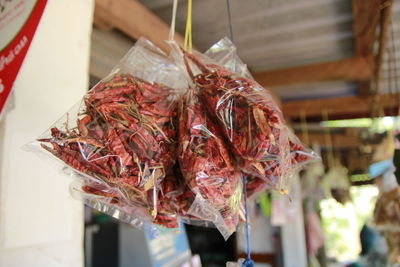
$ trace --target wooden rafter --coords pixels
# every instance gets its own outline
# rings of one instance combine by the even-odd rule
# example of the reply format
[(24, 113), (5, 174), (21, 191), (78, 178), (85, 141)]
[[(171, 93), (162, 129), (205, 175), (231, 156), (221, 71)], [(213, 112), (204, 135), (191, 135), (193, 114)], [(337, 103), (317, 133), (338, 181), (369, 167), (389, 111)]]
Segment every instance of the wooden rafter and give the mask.
[[(379, 83), (381, 74), (387, 42), (391, 16), (392, 12), (393, 0), (381, 0), (382, 3), (380, 7), (381, 11), (380, 22), (380, 27), (379, 44), (377, 60), (375, 75), (375, 78)], [(374, 92), (378, 94), (380, 93), (378, 92)]]
[[(165, 51), (169, 51), (170, 47), (165, 41), (169, 39), (169, 26), (158, 17), (139, 2), (135, 0), (120, 0), (116, 1), (110, 0), (95, 0), (95, 8), (94, 21), (100, 28), (109, 27), (107, 28), (113, 27), (117, 28), (136, 40), (137, 39), (143, 36)], [(183, 37), (176, 33), (175, 35), (175, 39), (179, 44), (183, 45)]]
[[(388, 3), (393, 0), (353, 0), (354, 28), (356, 39), (356, 56), (354, 57), (330, 62), (263, 72), (254, 74), (255, 79), (262, 85), (266, 87), (275, 87), (287, 85), (337, 80), (350, 81), (356, 81), (362, 84), (369, 84), (376, 73), (377, 67), (376, 59), (373, 55), (373, 46), (376, 29), (379, 23), (388, 24), (382, 19), (384, 15), (381, 2)], [(169, 36), (169, 26), (137, 0), (96, 0), (95, 11), (95, 24), (104, 29), (118, 28), (134, 39), (144, 36), (165, 51), (169, 51), (169, 46), (165, 41)], [(371, 102), (371, 97), (352, 96), (339, 98), (288, 102), (283, 104), (283, 109), (285, 116), (293, 118), (298, 117), (300, 110), (305, 110), (308, 116), (319, 116), (322, 109), (328, 109), (330, 114), (347, 114), (364, 112), (369, 113)], [(397, 105), (398, 96), (382, 97), (382, 102), (385, 107), (392, 107)], [(177, 33), (174, 38), (182, 45), (184, 39)]]
[[(165, 51), (169, 51), (169, 46), (165, 42), (168, 38), (169, 30), (169, 26), (158, 17), (139, 2), (135, 0), (120, 0), (116, 1), (110, 0), (96, 0), (94, 21), (96, 25), (103, 29), (117, 28), (136, 40), (142, 36), (146, 37), (158, 46)], [(303, 83), (337, 80), (360, 81), (370, 81), (373, 71), (371, 67), (374, 63), (373, 57), (355, 57), (336, 61), (299, 67), (276, 70), (259, 73), (254, 74), (256, 80), (264, 86), (270, 87)], [(184, 38), (176, 33), (176, 39), (182, 46)]]
[[(330, 117), (343, 114), (367, 114), (370, 112), (373, 96), (350, 96), (348, 97), (343, 97), (296, 101), (284, 102), (283, 105), (283, 113), (288, 118), (297, 118), (300, 116), (300, 112), (303, 111), (306, 113), (307, 117), (320, 116), (323, 110), (327, 110)], [(400, 96), (399, 94), (392, 94), (388, 95), (381, 95), (381, 101), (383, 108), (393, 108), (398, 107)]]
[(254, 74), (254, 78), (262, 85), (268, 87), (306, 83), (336, 80), (361, 81), (367, 81), (371, 79), (373, 72), (372, 66), (374, 61), (373, 57), (368, 58), (366, 57), (355, 57), (336, 61), (311, 65), (270, 71)]
[(369, 56), (373, 55), (373, 49), (374, 43), (376, 39), (376, 30), (379, 23), (380, 15), (380, 6), (381, 0), (352, 0), (353, 18), (353, 25), (355, 40), (355, 50), (357, 56)]
[[(332, 143), (335, 144), (335, 147), (358, 147), (362, 144), (361, 143), (360, 137), (351, 135), (341, 134), (335, 134), (331, 133)], [(317, 143), (321, 145), (322, 146), (328, 146), (325, 135), (322, 131), (321, 133), (309, 133), (309, 140), (312, 140), (313, 143)], [(297, 134), (303, 142), (302, 138), (301, 133), (297, 133)]]
[[(169, 51), (170, 47), (165, 42), (169, 37), (169, 26), (139, 2), (135, 0), (120, 0), (116, 1), (110, 0), (96, 0), (95, 5), (94, 24), (101, 29), (105, 30), (109, 30), (115, 27), (134, 39), (138, 39), (142, 36), (146, 37), (160, 48), (167, 52)], [(175, 39), (182, 47), (184, 39), (179, 33), (175, 33)], [(275, 92), (271, 90), (270, 93), (278, 104), (281, 105), (280, 97)]]
[[(373, 53), (373, 48), (376, 38), (376, 31), (379, 23), (380, 15), (380, 6), (381, 0), (352, 0), (353, 20), (353, 25), (355, 40), (355, 52), (356, 56), (372, 57)], [(358, 91), (360, 95), (368, 95), (370, 91), (371, 78), (370, 80), (358, 82)]]

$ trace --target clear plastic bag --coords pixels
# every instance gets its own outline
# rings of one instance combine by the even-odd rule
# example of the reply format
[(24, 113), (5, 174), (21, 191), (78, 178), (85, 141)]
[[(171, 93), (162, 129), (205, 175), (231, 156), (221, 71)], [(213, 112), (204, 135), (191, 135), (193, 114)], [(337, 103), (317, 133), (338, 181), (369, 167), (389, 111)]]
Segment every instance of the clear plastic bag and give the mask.
[[(196, 202), (192, 204), (191, 212), (198, 210), (193, 214), (206, 221), (210, 219), (221, 232), (226, 239), (229, 235), (235, 231), (239, 218), (239, 212), (241, 207), (242, 191), (242, 176), (240, 172), (236, 170), (233, 164), (232, 158), (224, 139), (220, 134), (214, 122), (210, 119), (199, 100), (195, 90), (190, 88), (182, 101), (180, 108), (179, 131), (179, 157), (180, 168), (188, 186), (196, 194)], [(214, 217), (206, 216), (204, 219), (204, 212), (198, 213), (199, 209), (211, 211), (206, 213), (214, 213)]]
[(99, 211), (138, 228), (142, 229), (146, 223), (153, 221), (153, 219), (145, 209), (136, 206), (132, 206), (123, 199), (118, 192), (104, 184), (99, 184), (93, 181), (88, 181), (84, 179), (75, 179), (70, 185), (70, 192), (73, 197), (80, 200), (88, 206)]
[(165, 199), (168, 194), (163, 187), (163, 179), (171, 173), (177, 157), (176, 128), (176, 111), (178, 101), (186, 85), (186, 78), (173, 62), (159, 49), (145, 39), (139, 39), (134, 46), (107, 76), (91, 89), (76, 106), (69, 111), (36, 141), (29, 144), (30, 147), (41, 148), (62, 162), (63, 170), (77, 179), (79, 183), (74, 183), (71, 187), (74, 196), (78, 196), (87, 204), (124, 221), (130, 222), (137, 226), (150, 221), (168, 227), (177, 227), (176, 216), (171, 207), (167, 207)]
[(179, 64), (185, 68), (199, 91), (200, 99), (211, 117), (220, 127), (225, 138), (229, 140), (238, 165), (245, 173), (253, 178), (249, 178), (249, 192), (253, 194), (266, 188), (276, 189), (282, 192), (287, 192), (289, 179), (291, 175), (297, 171), (299, 167), (309, 160), (317, 158), (316, 154), (306, 149), (286, 125), (281, 112), (270, 93), (252, 79), (246, 67), (237, 56), (235, 46), (225, 37), (212, 47), (204, 54), (183, 52), (183, 57), (176, 52), (175, 58)]

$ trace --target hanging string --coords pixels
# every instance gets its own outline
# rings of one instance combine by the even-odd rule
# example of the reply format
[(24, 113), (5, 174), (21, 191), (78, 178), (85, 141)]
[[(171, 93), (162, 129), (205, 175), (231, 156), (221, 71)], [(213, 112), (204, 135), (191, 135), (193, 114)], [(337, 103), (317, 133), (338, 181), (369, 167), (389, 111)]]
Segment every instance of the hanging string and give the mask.
[(303, 143), (308, 146), (309, 145), (309, 137), (307, 123), (306, 114), (304, 110), (302, 110), (300, 114), (301, 123), (302, 135)]
[[(388, 81), (389, 94), (392, 94), (394, 98), (396, 96), (397, 86), (398, 86), (397, 81), (397, 74), (396, 59), (395, 46), (394, 37), (393, 26), (393, 22), (391, 18), (389, 22), (390, 27), (389, 34), (389, 40), (390, 44), (388, 46), (388, 62), (387, 77), (386, 77)], [(398, 110), (398, 106), (397, 108), (396, 106), (392, 109), (394, 114), (396, 114)], [(399, 105), (398, 98), (396, 98), (397, 102)]]
[(398, 108), (397, 115), (400, 115), (400, 90), (399, 75), (397, 67), (397, 56), (395, 39), (394, 26), (394, 21), (392, 17), (391, 20), (390, 28), (391, 32), (391, 37), (392, 55), (393, 59), (394, 75), (394, 93), (399, 95), (397, 97), (398, 103), (397, 101)]
[[(334, 164), (334, 155), (332, 141), (330, 130), (328, 125), (326, 125), (325, 130), (325, 140), (327, 147), (328, 168), (333, 168)], [(323, 110), (322, 115), (323, 120), (327, 123), (328, 123), (328, 114), (327, 110)]]
[(230, 37), (231, 41), (234, 43), (233, 31), (232, 23), (231, 14), (230, 4), (230, 0), (226, 0), (227, 7), (228, 21), (229, 25)]
[(190, 53), (192, 49), (192, 0), (188, 0), (188, 8), (187, 13), (186, 28), (185, 33), (184, 48), (185, 50), (189, 50)]
[(388, 58), (388, 66), (387, 73), (386, 77), (388, 81), (388, 88), (389, 94), (394, 94), (393, 79), (394, 78), (393, 73), (394, 69), (394, 65), (393, 65), (395, 60), (393, 52), (394, 47), (393, 46), (393, 33), (392, 28), (389, 33), (389, 41), (390, 43), (387, 48)]
[(178, 2), (178, 0), (173, 0), (173, 8), (171, 22), (170, 30), (169, 35), (169, 41), (173, 41), (174, 39), (175, 29), (176, 17)]
[[(255, 266), (254, 262), (251, 258), (250, 238), (249, 229), (248, 216), (247, 195), (247, 191), (246, 187), (247, 183), (247, 179), (245, 175), (243, 178), (243, 196), (244, 200), (245, 218), (245, 229), (246, 239), (247, 253), (247, 257), (241, 266), (246, 267), (253, 267)], [(230, 0), (226, 0), (227, 11), (228, 17), (228, 21), (231, 41), (234, 43), (233, 31), (231, 15), (230, 4)]]
[(243, 263), (242, 266), (245, 267), (254, 267), (254, 263), (252, 259), (251, 258), (250, 239), (249, 232), (248, 215), (247, 196), (247, 190), (246, 186), (247, 182), (247, 179), (244, 175), (243, 182), (244, 180), (243, 187), (244, 202), (245, 214), (245, 229), (246, 239), (247, 253), (247, 257)]
[(384, 1), (380, 7), (382, 15), (381, 17), (380, 28), (378, 53), (377, 64), (377, 69), (374, 76), (375, 80), (375, 87), (373, 91), (373, 96), (371, 112), (371, 117), (373, 118), (384, 117), (384, 109), (381, 102), (381, 85), (382, 67), (384, 59), (387, 43), (388, 28), (392, 14), (392, 5), (393, 7), (392, 1)]

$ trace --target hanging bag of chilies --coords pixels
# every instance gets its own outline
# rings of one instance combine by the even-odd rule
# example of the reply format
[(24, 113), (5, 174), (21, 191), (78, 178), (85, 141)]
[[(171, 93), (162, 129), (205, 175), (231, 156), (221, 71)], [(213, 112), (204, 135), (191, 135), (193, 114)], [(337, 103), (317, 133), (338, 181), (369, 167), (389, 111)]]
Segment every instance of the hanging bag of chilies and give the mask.
[(174, 63), (159, 49), (145, 39), (139, 39), (135, 45), (115, 67), (108, 76), (104, 78), (87, 93), (79, 103), (70, 110), (47, 131), (29, 146), (37, 148), (52, 158), (59, 160), (63, 171), (78, 179), (71, 187), (73, 194), (83, 199), (86, 204), (136, 226), (141, 227), (146, 222), (153, 222), (168, 227), (177, 227), (176, 214), (166, 203), (172, 202), (165, 199), (175, 194), (165, 191), (174, 189), (163, 184), (164, 178), (175, 179), (172, 170), (177, 155), (176, 130), (176, 109), (180, 94), (179, 89), (184, 89), (185, 79)]
[(274, 101), (269, 91), (253, 80), (246, 67), (237, 56), (235, 46), (225, 37), (213, 46), (204, 55), (196, 52), (191, 53), (181, 50), (181, 59), (178, 52), (174, 59), (187, 71), (199, 93), (199, 98), (210, 116), (216, 123), (224, 136), (229, 142), (236, 161), (237, 167), (248, 176), (247, 189), (247, 194), (252, 195), (267, 188), (287, 193), (291, 175), (299, 170), (300, 166), (312, 159), (318, 159), (317, 155), (304, 147), (288, 127), (278, 106)]
[(180, 169), (188, 187), (196, 196), (195, 201), (191, 204), (191, 208), (189, 213), (203, 219), (208, 219), (216, 226), (226, 240), (235, 230), (239, 219), (239, 213), (241, 208), (242, 190), (242, 174), (234, 168), (232, 157), (226, 143), (215, 123), (210, 119), (199, 100), (195, 89), (189, 88), (180, 105), (179, 120), (179, 152), (178, 156)]

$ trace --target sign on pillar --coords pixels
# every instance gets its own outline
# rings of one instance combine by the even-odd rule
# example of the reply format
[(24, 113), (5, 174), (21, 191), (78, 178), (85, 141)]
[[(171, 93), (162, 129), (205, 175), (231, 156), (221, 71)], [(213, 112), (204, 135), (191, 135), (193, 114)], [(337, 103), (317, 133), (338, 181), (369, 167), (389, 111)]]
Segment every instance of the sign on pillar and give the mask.
[(30, 45), (37, 27), (46, 5), (47, 0), (2, 0), (0, 3), (0, 116), (2, 115), (7, 100), (11, 93), (13, 85)]

